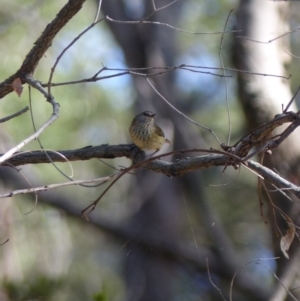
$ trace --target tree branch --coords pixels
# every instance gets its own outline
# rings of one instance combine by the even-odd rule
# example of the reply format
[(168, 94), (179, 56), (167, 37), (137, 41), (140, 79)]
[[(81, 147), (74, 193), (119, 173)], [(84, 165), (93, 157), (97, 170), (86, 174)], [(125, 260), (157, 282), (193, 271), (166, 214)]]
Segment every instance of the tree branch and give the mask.
[(34, 44), (34, 46), (31, 50), (27, 55), (20, 68), (17, 72), (0, 84), (0, 98), (2, 98), (8, 94), (13, 91), (12, 84), (13, 80), (19, 77), (24, 84), (25, 82), (24, 76), (29, 74), (33, 74), (37, 65), (44, 54), (51, 45), (53, 40), (57, 34), (65, 25), (81, 8), (83, 4), (86, 0), (69, 0), (67, 4), (63, 7), (56, 17), (45, 29), (42, 34)]
[[(28, 164), (50, 163), (55, 162), (78, 161), (89, 160), (95, 158), (113, 159), (119, 157), (125, 157), (129, 158), (135, 163), (145, 160), (146, 156), (144, 152), (140, 150), (133, 144), (125, 144), (121, 145), (100, 145), (95, 147), (89, 146), (84, 148), (73, 150), (63, 150), (55, 152), (51, 152), (47, 151), (48, 157), (44, 151), (27, 151), (15, 154), (13, 157), (6, 161), (6, 164), (16, 166)], [(147, 169), (173, 177), (181, 176), (189, 172), (206, 168), (220, 166), (235, 166), (238, 162), (233, 160), (232, 157), (222, 154), (210, 154), (195, 157), (193, 158), (185, 158), (181, 160), (173, 162), (168, 162), (161, 160), (150, 161), (143, 163), (142, 167)], [(300, 189), (296, 186), (268, 168), (252, 160), (249, 160), (244, 163), (252, 170), (263, 177), (265, 181), (282, 188), (286, 188), (294, 192), (297, 197), (300, 197)], [(188, 150), (178, 151), (178, 153), (205, 151), (198, 149)], [(61, 156), (57, 154), (59, 152)]]
[(44, 88), (40, 85), (40, 83), (35, 80), (29, 75), (27, 74), (25, 77), (26, 82), (37, 89), (38, 90), (45, 96), (47, 100), (52, 106), (53, 110), (52, 114), (48, 120), (33, 134), (8, 151), (0, 157), (0, 163), (4, 162), (8, 159), (15, 153), (25, 146), (27, 144), (33, 140), (39, 137), (39, 135), (57, 119), (59, 115), (59, 105), (51, 95), (48, 95)]

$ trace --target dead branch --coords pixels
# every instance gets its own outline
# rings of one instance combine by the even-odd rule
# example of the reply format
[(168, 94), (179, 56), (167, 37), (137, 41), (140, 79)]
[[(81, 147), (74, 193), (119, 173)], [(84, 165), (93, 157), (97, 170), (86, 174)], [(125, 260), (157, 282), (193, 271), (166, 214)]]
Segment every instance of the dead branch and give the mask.
[(289, 112), (285, 112), (287, 113), (277, 114), (271, 121), (264, 124), (260, 126), (254, 130), (244, 137), (233, 146), (233, 153), (241, 157), (246, 157), (254, 146), (258, 147), (258, 146), (271, 140), (272, 132), (278, 127), (286, 123), (292, 122), (296, 122), (299, 118), (299, 113)]

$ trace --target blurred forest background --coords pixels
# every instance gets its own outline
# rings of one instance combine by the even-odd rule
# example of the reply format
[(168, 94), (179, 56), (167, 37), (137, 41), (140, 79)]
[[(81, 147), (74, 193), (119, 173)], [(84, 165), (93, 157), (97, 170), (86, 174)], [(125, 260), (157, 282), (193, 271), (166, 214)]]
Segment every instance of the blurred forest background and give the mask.
[[(264, 217), (261, 216), (256, 175), (245, 169), (237, 170), (220, 167), (189, 173), (179, 178), (170, 178), (152, 171), (139, 169), (135, 175), (126, 175), (107, 193), (90, 216), (90, 223), (81, 217), (80, 212), (104, 190), (103, 186), (90, 188), (71, 186), (39, 193), (38, 204), (34, 204), (34, 195), (24, 195), (1, 199), (0, 216), (0, 241), (10, 240), (0, 248), (0, 300), (58, 300), (167, 301), (230, 300), (232, 291), (232, 300), (246, 301), (251, 300), (300, 300), (299, 245), (296, 240), (287, 260), (279, 250), (280, 238), (276, 227), (284, 234), (287, 228), (286, 223), (279, 215), (275, 222), (266, 197), (263, 205)], [(104, 66), (111, 68), (134, 68), (188, 65), (221, 68), (220, 53), (225, 67), (249, 71), (244, 73), (225, 70), (228, 77), (224, 79), (222, 70), (208, 69), (179, 70), (149, 78), (157, 90), (178, 109), (201, 124), (211, 128), (223, 143), (227, 143), (229, 127), (226, 97), (229, 105), (232, 145), (250, 130), (274, 117), (290, 99), (299, 85), (299, 2), (259, 0), (180, 0), (165, 8), (157, 11), (147, 20), (169, 24), (191, 33), (156, 24), (130, 24), (101, 21), (72, 46), (59, 63), (53, 79), (55, 83), (90, 78)], [(218, 143), (209, 132), (194, 125), (177, 113), (161, 99), (142, 76), (125, 75), (95, 82), (53, 87), (52, 92), (60, 106), (60, 118), (40, 136), (44, 148), (51, 150), (76, 149), (90, 145), (131, 143), (128, 130), (132, 118), (141, 111), (149, 110), (157, 113), (156, 120), (173, 144), (163, 148), (161, 152), (191, 148), (220, 148)], [(0, 25), (1, 81), (13, 74), (20, 66), (36, 40), (67, 1), (19, 0), (1, 2)], [(94, 20), (99, 2), (88, 0), (80, 11), (59, 33), (37, 67), (34, 78), (46, 83), (55, 60), (65, 47)], [(67, 181), (51, 164), (23, 165), (19, 171), (10, 167), (0, 168), (1, 191), (6, 191)], [(142, 20), (154, 11), (153, 0), (102, 0), (101, 15), (124, 21)], [(264, 163), (298, 185), (300, 144), (295, 134)], [(29, 112), (1, 125), (1, 154), (34, 132), (31, 118)], [(131, 160), (121, 158), (112, 160), (72, 162), (75, 180), (111, 175), (112, 167), (130, 166)], [(24, 84), (24, 92), (20, 98), (13, 92), (0, 101), (1, 118), (13, 113), (29, 104), (28, 86)], [(51, 107), (40, 93), (32, 89), (32, 112), (37, 129), (52, 114)], [(271, 192), (272, 200), (299, 225), (299, 199), (292, 203), (278, 193)], [(56, 163), (65, 174), (71, 175), (70, 164)], [(171, 0), (156, 0), (156, 9), (169, 4)], [(24, 150), (40, 149), (38, 141), (25, 146)], [(182, 155), (163, 159), (171, 161), (186, 157)], [(295, 31), (269, 43), (273, 39), (291, 30)], [(221, 34), (232, 9), (226, 28), (227, 34)], [(290, 76), (289, 80), (271, 75)], [(108, 75), (116, 72), (106, 71), (102, 75)], [(269, 74), (264, 76), (250, 73)]]

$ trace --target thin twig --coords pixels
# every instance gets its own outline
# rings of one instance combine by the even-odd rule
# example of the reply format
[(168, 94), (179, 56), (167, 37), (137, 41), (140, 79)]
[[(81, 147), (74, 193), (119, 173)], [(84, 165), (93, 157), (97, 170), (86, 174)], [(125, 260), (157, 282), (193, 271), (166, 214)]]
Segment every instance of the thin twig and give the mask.
[(76, 37), (74, 38), (70, 44), (66, 47), (65, 47), (61, 53), (57, 58), (55, 62), (55, 63), (51, 69), (51, 70), (47, 86), (48, 86), (48, 94), (51, 95), (51, 84), (52, 80), (56, 67), (58, 64), (60, 60), (66, 51), (77, 41), (88, 31), (92, 28), (97, 24), (105, 19), (106, 18), (103, 18), (93, 23), (89, 26)]
[(275, 257), (271, 258), (261, 258), (254, 260), (251, 261), (244, 264), (237, 270), (232, 279), (230, 286), (230, 301), (233, 301), (232, 297), (232, 293), (234, 281), (240, 271), (242, 270), (247, 266), (251, 264), (256, 263), (263, 261), (276, 260), (280, 258), (278, 257)]
[(0, 246), (2, 246), (8, 242), (9, 240), (8, 238), (7, 240), (0, 244)]
[[(236, 176), (233, 180), (228, 183), (214, 184), (209, 184), (206, 186), (211, 187), (219, 187), (228, 186), (236, 182), (238, 179), (239, 178), (241, 169), (239, 165), (237, 176), (236, 174)], [(245, 167), (245, 164), (242, 163), (241, 165)], [(254, 173), (251, 169), (250, 171), (253, 173)], [(227, 167), (226, 165), (225, 168)], [(222, 174), (223, 176), (223, 173)]]
[(181, 115), (194, 124), (211, 133), (216, 140), (217, 140), (220, 145), (221, 143), (221, 142), (215, 134), (211, 129), (196, 122), (190, 118), (182, 112), (179, 110), (174, 106), (161, 94), (159, 92), (154, 86), (148, 78), (146, 79), (155, 92), (168, 104), (171, 108)]
[[(94, 82), (107, 79), (121, 76), (126, 75), (131, 75), (138, 76), (146, 78), (160, 75), (178, 70), (183, 70), (216, 76), (220, 77), (224, 77), (224, 74), (219, 74), (211, 72), (202, 71), (194, 70), (195, 69), (205, 69), (218, 70), (223, 71), (223, 70), (235, 72), (239, 73), (243, 73), (262, 76), (278, 77), (279, 78), (289, 79), (290, 77), (283, 76), (263, 73), (253, 72), (245, 70), (241, 70), (230, 68), (222, 68), (214, 67), (198, 66), (183, 64), (176, 66), (153, 67), (131, 68), (112, 68), (104, 67), (92, 77), (83, 79), (65, 82), (57, 83), (50, 83), (51, 88), (52, 87), (82, 83), (90, 82)], [(118, 73), (105, 76), (98, 76), (99, 72), (100, 73), (104, 71), (122, 71)], [(151, 73), (147, 72), (143, 73), (136, 71), (148, 71), (150, 70), (162, 70), (160, 71)], [(40, 84), (44, 87), (49, 87), (49, 82), (46, 84)], [(230, 75), (226, 75), (226, 77), (233, 77)]]
[(30, 76), (29, 75), (25, 77), (28, 84), (29, 84), (37, 89), (41, 92), (43, 93), (47, 100), (51, 104), (53, 108), (53, 112), (50, 118), (33, 134), (24, 140), (16, 146), (8, 151), (3, 155), (0, 158), (0, 163), (2, 163), (8, 159), (16, 152), (35, 139), (39, 137), (40, 134), (56, 120), (59, 116), (59, 104), (55, 102), (54, 98), (48, 95), (44, 88), (40, 85), (40, 83), (35, 80)]
[(179, 0), (175, 0), (166, 5), (163, 6), (159, 8), (156, 8), (155, 1), (156, 0), (151, 0), (152, 2), (153, 8), (153, 12), (148, 15), (148, 16), (143, 19), (143, 20), (147, 20), (148, 19), (158, 11), (162, 10), (172, 5), (178, 1)]
[[(134, 21), (125, 21), (117, 20), (113, 19), (108, 16), (106, 16), (106, 19), (111, 22), (115, 23), (128, 24), (126, 25), (139, 24), (150, 24), (162, 26), (165, 26), (172, 29), (185, 33), (196, 35), (207, 35), (218, 34), (222, 34), (225, 32), (194, 32), (186, 30), (181, 29), (173, 26), (167, 23), (164, 23), (156, 21), (146, 21), (142, 20)], [(231, 33), (240, 32), (240, 30), (235, 30), (226, 32), (224, 33)]]
[(286, 107), (283, 111), (283, 113), (286, 113), (293, 102), (297, 97), (300, 91), (300, 86), (299, 86), (296, 92), (293, 96), (292, 98)]
[[(118, 173), (115, 178), (109, 185), (100, 195), (100, 196), (84, 209), (82, 211), (82, 216), (86, 219), (88, 220), (86, 213), (88, 209), (89, 210), (88, 214), (92, 212), (103, 197), (116, 182), (124, 175), (128, 173), (133, 170), (143, 166), (162, 157), (167, 156), (171, 154), (178, 153), (182, 153), (183, 151), (174, 151), (167, 153), (156, 156), (154, 156), (140, 162), (134, 164), (127, 168), (126, 168)], [(229, 153), (221, 152), (223, 151), (211, 150), (205, 150), (205, 152), (217, 153), (221, 153), (226, 155), (235, 159), (239, 162), (239, 158)], [(186, 150), (189, 152), (193, 152), (196, 150), (194, 149), (192, 150)]]
[(26, 107), (19, 111), (13, 114), (6, 117), (0, 119), (0, 123), (2, 123), (14, 118), (21, 115), (22, 114), (28, 111), (29, 109), (29, 108), (27, 105)]
[(98, 3), (97, 12), (93, 23), (96, 23), (98, 20), (100, 13), (102, 4), (102, 0), (98, 0)]
[[(298, 56), (294, 54), (287, 50), (283, 51), (295, 58), (299, 59), (300, 57), (300, 56)], [(298, 1), (300, 0), (296, 0)]]
[[(273, 77), (277, 77), (285, 79), (290, 79), (291, 75), (287, 76), (278, 75), (263, 73), (249, 71), (245, 70), (241, 70), (232, 68), (225, 68), (225, 70), (240, 73), (244, 73), (253, 75), (268, 76)], [(223, 68), (215, 67), (198, 66), (188, 65), (184, 65), (185, 67), (189, 67), (205, 69), (218, 70), (223, 70)], [(181, 66), (183, 66), (182, 64)]]
[(236, 36), (236, 38), (244, 39), (247, 40), (262, 44), (268, 44), (285, 36), (291, 34), (300, 30), (300, 27), (297, 27), (299, 28), (290, 31), (286, 33), (280, 35), (270, 40), (265, 42), (266, 41), (260, 41), (250, 38), (242, 36)]
[(94, 183), (99, 182), (103, 184), (111, 179), (111, 178), (116, 176), (117, 175), (113, 175), (109, 176), (85, 180), (78, 180), (70, 182), (66, 182), (57, 184), (51, 184), (38, 187), (22, 189), (3, 194), (0, 195), (0, 198), (11, 197), (21, 194), (26, 194), (34, 192), (35, 193), (39, 191), (47, 191), (51, 189), (64, 187), (66, 186), (70, 186), (82, 184), (87, 183)]
[[(45, 152), (45, 154), (51, 163), (58, 172), (71, 181), (74, 174), (74, 173), (72, 165), (67, 159), (67, 158), (62, 155), (58, 152), (53, 152), (64, 158), (69, 165), (71, 169), (71, 176), (66, 175), (52, 160), (48, 153), (48, 152), (43, 146), (40, 139), (39, 138), (35, 139), (37, 140), (39, 144), (41, 149)], [(31, 95), (31, 86), (29, 86), (29, 101), (30, 105), (31, 121), (35, 132), (37, 131), (36, 128), (34, 120), (32, 104)]]
[[(228, 129), (228, 134), (227, 145), (231, 144), (230, 143), (231, 135), (231, 120), (229, 104), (228, 99), (228, 88), (227, 84), (226, 73), (222, 57), (222, 50), (223, 46), (224, 34), (222, 34), (221, 39), (220, 47), (219, 52), (219, 57), (221, 65), (223, 70), (225, 86), (225, 90), (226, 96), (225, 98), (227, 110), (228, 124), (229, 128)], [(228, 15), (226, 20), (224, 28), (224, 32), (225, 32), (230, 16), (233, 11), (234, 10), (231, 10)]]
[(159, 8), (156, 7), (155, 0), (151, 0), (153, 7), (154, 11), (156, 12), (164, 9), (172, 5), (176, 2), (179, 0), (175, 0), (166, 5), (163, 6)]
[(212, 280), (211, 275), (209, 269), (209, 265), (207, 257), (206, 259), (207, 271), (209, 280), (210, 282), (213, 286), (219, 293), (221, 297), (224, 301), (226, 301), (226, 299), (223, 294), (220, 288), (216, 286), (216, 285)]
[[(270, 269), (266, 266), (261, 264), (262, 263), (257, 262), (257, 264), (261, 265), (263, 267), (271, 273), (274, 277), (281, 285), (285, 290), (287, 293), (293, 300), (298, 301), (298, 300), (285, 285), (275, 273)], [(277, 301), (277, 298), (276, 299)]]

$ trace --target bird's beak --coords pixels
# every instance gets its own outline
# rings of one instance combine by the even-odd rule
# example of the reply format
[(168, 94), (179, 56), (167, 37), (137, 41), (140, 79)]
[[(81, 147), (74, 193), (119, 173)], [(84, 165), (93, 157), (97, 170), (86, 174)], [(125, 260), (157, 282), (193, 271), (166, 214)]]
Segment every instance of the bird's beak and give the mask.
[(153, 117), (157, 114), (153, 113), (154, 114), (150, 115), (151, 118), (155, 118)]

